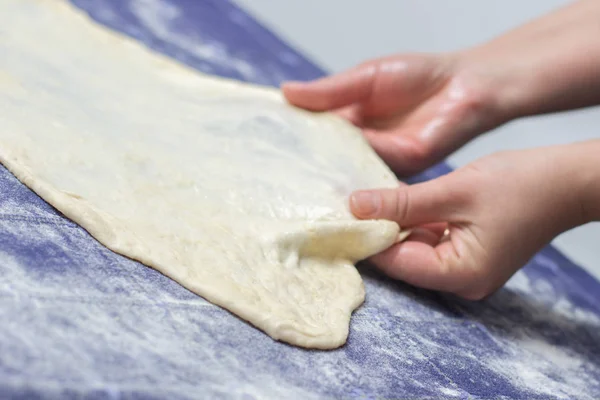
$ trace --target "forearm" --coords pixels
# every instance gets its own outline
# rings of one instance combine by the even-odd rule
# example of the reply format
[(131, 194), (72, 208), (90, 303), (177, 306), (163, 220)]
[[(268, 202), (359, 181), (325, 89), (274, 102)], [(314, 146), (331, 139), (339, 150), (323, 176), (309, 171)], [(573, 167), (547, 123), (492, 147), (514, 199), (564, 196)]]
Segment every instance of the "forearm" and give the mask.
[(470, 63), (477, 66), (492, 84), (499, 112), (504, 114), (506, 120), (526, 116), (563, 111), (600, 104), (600, 0), (580, 0), (511, 31), (504, 35), (466, 52), (464, 58)]

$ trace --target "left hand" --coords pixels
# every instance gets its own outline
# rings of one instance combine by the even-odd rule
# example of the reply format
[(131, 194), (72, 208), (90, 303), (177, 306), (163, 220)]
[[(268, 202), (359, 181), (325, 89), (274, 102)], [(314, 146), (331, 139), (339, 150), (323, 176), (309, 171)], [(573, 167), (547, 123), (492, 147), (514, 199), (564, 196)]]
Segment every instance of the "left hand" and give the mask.
[(407, 176), (421, 171), (441, 160), (479, 134), (504, 122), (507, 118), (499, 106), (498, 95), (503, 92), (494, 86), (499, 74), (479, 73), (479, 61), (468, 59), (461, 53), (443, 54), (401, 54), (369, 61), (342, 73), (306, 83), (290, 82), (281, 86), (285, 97), (292, 105), (314, 111), (334, 111), (360, 128), (372, 147), (397, 175)]

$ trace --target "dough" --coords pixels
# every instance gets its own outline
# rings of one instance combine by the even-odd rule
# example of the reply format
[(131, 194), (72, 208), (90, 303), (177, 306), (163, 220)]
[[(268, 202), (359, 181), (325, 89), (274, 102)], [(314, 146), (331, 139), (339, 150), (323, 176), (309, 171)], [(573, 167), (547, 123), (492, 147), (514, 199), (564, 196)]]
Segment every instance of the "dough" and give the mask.
[(153, 53), (138, 43), (104, 30), (67, 5), (57, 1), (2, 0), (0, 10), (0, 161), (19, 179), (107, 247), (159, 271), (213, 303), (226, 308), (278, 340), (305, 347), (327, 349), (340, 346), (346, 341), (351, 313), (364, 301), (363, 283), (353, 264), (386, 248), (401, 238), (397, 224), (387, 221), (357, 221), (347, 209), (347, 196), (357, 188), (397, 187), (396, 178), (365, 142), (358, 130), (335, 116), (301, 111), (286, 105), (278, 90), (203, 75)]

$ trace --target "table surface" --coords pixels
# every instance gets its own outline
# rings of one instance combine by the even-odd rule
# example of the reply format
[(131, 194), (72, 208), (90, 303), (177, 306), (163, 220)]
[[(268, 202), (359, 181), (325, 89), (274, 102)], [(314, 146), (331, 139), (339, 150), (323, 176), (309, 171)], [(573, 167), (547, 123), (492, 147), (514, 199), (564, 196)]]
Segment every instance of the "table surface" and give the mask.
[[(497, 294), (482, 303), (466, 302), (391, 281), (362, 266), (367, 294), (366, 303), (353, 315), (348, 343), (336, 351), (310, 351), (278, 343), (224, 310), (210, 304), (150, 268), (112, 253), (0, 168), (0, 314), (4, 325), (0, 332), (0, 398), (181, 398), (471, 398), (475, 397), (538, 398), (594, 398), (600, 395), (600, 283), (551, 247), (545, 248)], [(99, 23), (142, 41), (148, 46), (204, 72), (275, 86), (285, 79), (310, 79), (323, 75), (323, 71), (270, 33), (238, 8), (225, 0), (70, 0)], [(443, 163), (414, 178), (413, 182), (429, 179), (449, 171)]]

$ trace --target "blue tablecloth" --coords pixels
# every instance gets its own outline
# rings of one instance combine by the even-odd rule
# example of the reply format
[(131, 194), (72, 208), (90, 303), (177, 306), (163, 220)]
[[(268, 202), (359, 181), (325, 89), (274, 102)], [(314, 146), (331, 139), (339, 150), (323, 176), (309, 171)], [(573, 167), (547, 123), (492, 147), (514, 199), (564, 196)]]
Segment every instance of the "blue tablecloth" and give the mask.
[[(171, 399), (206, 398), (301, 398), (598, 398), (600, 394), (600, 284), (550, 246), (542, 251), (498, 293), (483, 303), (472, 303), (392, 282), (366, 267), (360, 267), (366, 283), (367, 301), (353, 316), (348, 344), (336, 351), (308, 351), (277, 342), (225, 311), (210, 304), (155, 271), (105, 249), (79, 227), (68, 220), (1, 168), (0, 184), (0, 398)], [(274, 86), (287, 79), (313, 79), (324, 72), (226, 0), (72, 0), (73, 5), (80, 8), (101, 24), (143, 41), (146, 45), (201, 71)], [(448, 167), (441, 164), (412, 180), (426, 180), (448, 172)]]

